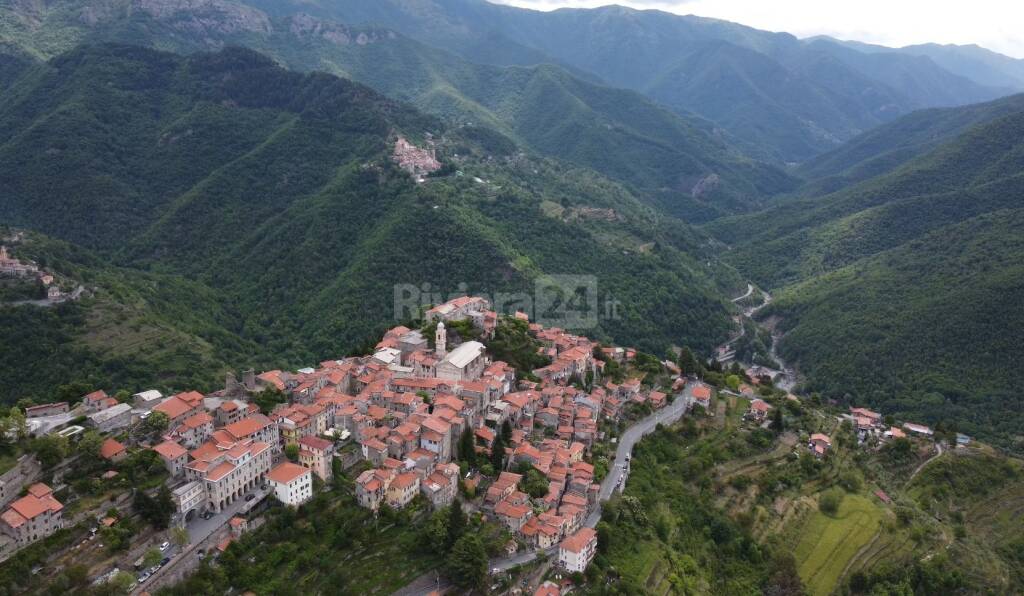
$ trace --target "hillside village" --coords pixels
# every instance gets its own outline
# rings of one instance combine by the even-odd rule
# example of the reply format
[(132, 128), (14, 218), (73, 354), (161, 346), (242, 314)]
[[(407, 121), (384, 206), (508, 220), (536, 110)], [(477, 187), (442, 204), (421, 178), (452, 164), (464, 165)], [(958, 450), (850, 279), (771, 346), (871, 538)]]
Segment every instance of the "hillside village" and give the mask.
[[(422, 330), (400, 326), (388, 330), (370, 355), (324, 361), (316, 367), (294, 371), (243, 372), (241, 380), (228, 373), (224, 389), (207, 394), (187, 390), (167, 397), (152, 389), (121, 400), (100, 390), (87, 394), (75, 405), (66, 402), (32, 405), (25, 409), (25, 431), (31, 436), (54, 436), (73, 443), (89, 433), (104, 436), (99, 453), (105, 477), (117, 476), (116, 465), (132, 454), (148, 453), (160, 461), (173, 505), (172, 524), (189, 529), (193, 542), (217, 536), (216, 550), (223, 551), (237, 534), (243, 518), (270, 497), (290, 507), (302, 506), (337, 470), (361, 467), (354, 488), (359, 505), (376, 512), (385, 507), (398, 511), (420, 498), (436, 511), (452, 504), (461, 490), (466, 503), (509, 532), (509, 551), (558, 547), (565, 570), (584, 571), (596, 548), (596, 533), (586, 519), (597, 510), (600, 482), (608, 473), (607, 461), (595, 465), (595, 450), (607, 451), (608, 432), (638, 409), (662, 409), (684, 390), (686, 379), (676, 374), (664, 392), (642, 384), (639, 375), (617, 383), (602, 376), (606, 366), (626, 366), (637, 354), (631, 349), (604, 346), (584, 337), (531, 322), (522, 312), (502, 320), (483, 297), (460, 297), (424, 311), (424, 322), (434, 330), (432, 343)], [(4, 479), (3, 558), (76, 520), (62, 518), (61, 494), (69, 492), (56, 474), (55, 485), (32, 484), (27, 495), (11, 502), (21, 489), (17, 481), (43, 476), (41, 469), (28, 473)], [(508, 363), (491, 358), (486, 346), (500, 324), (526, 331), (547, 364), (519, 377)], [(268, 410), (260, 401), (269, 394), (277, 400)], [(154, 568), (136, 578), (142, 584)]]
[[(94, 525), (79, 547), (101, 535), (109, 541), (122, 516), (115, 504), (126, 510), (128, 492), (95, 502), (73, 470), (86, 442), (94, 442), (96, 459), (83, 467), (99, 476), (100, 493), (118, 486), (147, 493), (164, 507), (169, 532), (141, 533), (138, 549), (129, 537), (121, 562), (159, 547), (163, 559), (123, 581), (131, 591), (173, 580), (175, 559), (191, 558), (179, 574), (208, 554), (215, 557), (246, 532), (260, 526), (268, 506), (300, 507), (321, 490), (330, 490), (335, 474), (350, 475), (356, 504), (377, 516), (411, 508), (447, 512), (456, 502), (505, 535), (504, 558), (526, 561), (549, 554), (565, 574), (584, 573), (597, 553), (600, 502), (623, 487), (631, 465), (612, 456), (622, 431), (645, 415), (648, 422), (674, 403), (674, 417), (693, 409), (715, 419), (728, 399), (744, 399), (743, 421), (752, 429), (775, 428), (787, 402), (800, 403), (791, 393), (779, 402), (769, 368), (732, 366), (726, 373), (741, 374), (743, 382), (726, 381), (718, 393), (668, 360), (656, 364), (663, 374), (651, 375), (637, 367), (635, 349), (603, 345), (579, 335), (531, 322), (523, 312), (501, 317), (484, 298), (465, 296), (425, 310), (421, 328), (389, 328), (370, 354), (321, 362), (318, 366), (294, 371), (244, 371), (240, 379), (229, 372), (223, 389), (206, 394), (189, 390), (166, 396), (155, 389), (117, 397), (98, 389), (78, 401), (26, 406), (22, 427), (7, 432), (64, 441), (67, 459), (48, 462), (48, 471), (28, 453), (0, 478), (0, 554), (4, 559), (71, 526)], [(887, 425), (880, 413), (853, 407), (840, 417), (866, 447), (913, 435), (930, 440), (933, 430), (918, 424)], [(520, 332), (545, 365), (523, 372), (494, 357), (486, 345), (499, 334)], [(807, 432), (803, 449), (818, 459), (828, 458), (836, 432)], [(116, 566), (96, 578), (99, 583), (127, 575)], [(547, 595), (570, 586), (547, 582)], [(165, 540), (179, 528), (174, 546)], [(77, 502), (68, 516), (67, 497)]]
[(45, 297), (33, 301), (31, 295), (24, 296), (25, 300), (20, 301), (27, 303), (31, 302), (43, 305), (55, 304), (67, 300), (77, 300), (84, 289), (78, 288), (70, 292), (63, 290), (61, 282), (54, 273), (45, 269), (30, 261), (22, 260), (11, 255), (8, 246), (3, 242), (12, 241), (19, 243), (24, 238), (17, 233), (0, 241), (0, 279), (4, 280), (5, 284), (20, 283), (23, 293), (31, 293), (32, 286), (37, 283), (45, 290)]

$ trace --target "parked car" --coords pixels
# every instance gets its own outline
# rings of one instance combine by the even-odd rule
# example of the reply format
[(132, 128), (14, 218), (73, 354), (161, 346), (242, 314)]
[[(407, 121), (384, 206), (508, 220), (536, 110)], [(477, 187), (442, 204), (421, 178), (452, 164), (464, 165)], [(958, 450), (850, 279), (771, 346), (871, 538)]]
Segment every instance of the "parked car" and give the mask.
[(169, 542), (165, 541), (159, 546), (160, 551), (165, 551), (169, 546)]
[(245, 501), (252, 501), (255, 497), (255, 495), (253, 494), (247, 494), (245, 497)]
[(171, 558), (172, 557), (166, 557), (164, 558), (163, 558), (160, 564), (161, 568), (162, 567), (166, 565), (170, 562)]

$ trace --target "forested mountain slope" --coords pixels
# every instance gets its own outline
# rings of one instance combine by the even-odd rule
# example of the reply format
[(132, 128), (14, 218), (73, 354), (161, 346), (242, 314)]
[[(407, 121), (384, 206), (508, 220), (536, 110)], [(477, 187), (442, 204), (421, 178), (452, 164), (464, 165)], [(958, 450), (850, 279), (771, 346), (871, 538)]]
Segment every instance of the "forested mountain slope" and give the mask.
[[(484, 0), (451, 0), (296, 2), (253, 0), (258, 6), (276, 14), (303, 11), (352, 23), (376, 23), (475, 60), (488, 60), (477, 48), (510, 39), (523, 52), (502, 52), (500, 64), (535, 64), (548, 60), (589, 72), (612, 84), (645, 92), (670, 106), (712, 119), (753, 147), (762, 147), (762, 155), (785, 161), (801, 161), (829, 149), (867, 129), (915, 109), (983, 101), (1005, 94), (1007, 89), (987, 87), (943, 69), (926, 57), (860, 53), (830, 41), (811, 46), (788, 34), (766, 32), (723, 21), (613, 6), (540, 12), (490, 4)], [(783, 113), (783, 120), (760, 120), (758, 126), (747, 125), (762, 116)], [(792, 102), (786, 99), (797, 89), (807, 101)]]
[[(995, 438), (1005, 445), (1018, 443), (1019, 409), (1015, 396), (1021, 385), (1012, 364), (1024, 358), (1024, 351), (1011, 339), (1024, 333), (1019, 298), (1024, 276), (1020, 228), (1024, 199), (1024, 110), (996, 117), (1010, 108), (1006, 104), (961, 108), (960, 113), (924, 114), (918, 139), (945, 135), (982, 115), (985, 121), (890, 172), (829, 195), (791, 200), (757, 215), (715, 222), (710, 228), (722, 238), (735, 244), (725, 257), (756, 282), (781, 290), (763, 316), (779, 315), (784, 336), (779, 354), (795, 362), (808, 379), (808, 387), (832, 397), (851, 399), (931, 423), (949, 419), (968, 431)], [(900, 135), (901, 123), (877, 134), (878, 143), (908, 141), (909, 151), (917, 151), (912, 134)]]
[(765, 197), (796, 188), (796, 180), (774, 167), (747, 158), (734, 148), (732, 139), (709, 122), (665, 110), (639, 94), (585, 81), (554, 65), (506, 68), (477, 64), (381, 28), (354, 27), (301, 14), (273, 17), (242, 3), (228, 0), (199, 4), (174, 0), (139, 4), (123, 0), (112, 0), (101, 13), (91, 14), (92, 3), (63, 0), (33, 12), (20, 5), (9, 6), (0, 16), (8, 23), (7, 37), (30, 53), (45, 58), (83, 42), (108, 41), (127, 42), (188, 53), (238, 45), (255, 48), (294, 70), (322, 70), (362, 82), (389, 96), (410, 102), (425, 111), (459, 123), (472, 123), (496, 129), (530, 150), (592, 168), (638, 190), (646, 199), (692, 221), (763, 207)]
[[(286, 71), (254, 52), (240, 49), (183, 57), (136, 47), (108, 45), (79, 49), (29, 69), (0, 100), (0, 219), (80, 244), (123, 266), (180, 275), (205, 287), (232, 306), (231, 332), (283, 364), (296, 365), (343, 353), (396, 322), (391, 301), (396, 284), (431, 284), (435, 291), (452, 291), (465, 282), (469, 291), (529, 291), (544, 274), (595, 275), (602, 302), (615, 300), (623, 306), (591, 332), (659, 352), (674, 342), (709, 348), (731, 328), (723, 295), (741, 284), (734, 274), (708, 266), (701, 248), (707, 239), (679, 221), (661, 217), (625, 189), (589, 170), (525, 155), (495, 133), (476, 127), (452, 128), (354, 83), (323, 74), (304, 75)], [(392, 146), (400, 134), (425, 148), (433, 137), (439, 157), (460, 173), (417, 184), (391, 161)]]
[(954, 108), (938, 108), (914, 112), (893, 122), (876, 128), (851, 140), (839, 148), (810, 160), (798, 168), (799, 174), (812, 182), (800, 191), (805, 195), (823, 194), (890, 171), (956, 137), (970, 127), (1024, 110), (1024, 95), (1018, 94), (990, 102)]
[(1024, 331), (1024, 313), (1019, 307), (1024, 285), (1024, 208), (1003, 209), (940, 228), (900, 246), (784, 289), (765, 315), (781, 315), (781, 329), (787, 333), (779, 346), (782, 356), (797, 362), (809, 380), (807, 389), (835, 397), (847, 396), (905, 419), (952, 423), (971, 436), (981, 436), (1016, 449), (1024, 448), (1020, 428), (1024, 421), (1019, 404), (1020, 382), (1016, 369), (1024, 354), (1018, 339)]
[(84, 290), (79, 300), (51, 306), (15, 306), (0, 301), (0, 375), (5, 380), (0, 390), (0, 403), (11, 403), (23, 398), (48, 399), (74, 399), (96, 388), (129, 387), (169, 389), (191, 387), (207, 390), (218, 388), (225, 370), (272, 364), (277, 361), (253, 341), (242, 339), (237, 332), (238, 314), (221, 293), (178, 276), (119, 267), (85, 249), (31, 233), (16, 249), (16, 257), (33, 260), (66, 284), (80, 285)]
[[(1024, 114), (1023, 110), (968, 129), (958, 137), (886, 174), (869, 179), (824, 197), (808, 197), (785, 202), (764, 212), (715, 222), (708, 227), (721, 239), (735, 245), (728, 259), (739, 265), (762, 283), (775, 287), (834, 269), (862, 257), (899, 245), (926, 231), (987, 212), (1019, 205), (1021, 179), (1024, 174)], [(899, 140), (899, 134), (888, 137)]]

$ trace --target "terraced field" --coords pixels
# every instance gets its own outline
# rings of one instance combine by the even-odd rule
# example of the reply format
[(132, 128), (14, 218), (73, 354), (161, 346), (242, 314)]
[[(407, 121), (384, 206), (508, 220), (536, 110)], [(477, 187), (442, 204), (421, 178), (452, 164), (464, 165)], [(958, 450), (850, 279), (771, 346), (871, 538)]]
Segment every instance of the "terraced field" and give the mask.
[(883, 512), (866, 498), (858, 495), (847, 495), (843, 500), (836, 517), (829, 517), (817, 511), (810, 514), (799, 535), (799, 539), (794, 552), (797, 561), (799, 573), (809, 593), (815, 596), (826, 596), (833, 591), (848, 565), (861, 549), (871, 541), (879, 529)]

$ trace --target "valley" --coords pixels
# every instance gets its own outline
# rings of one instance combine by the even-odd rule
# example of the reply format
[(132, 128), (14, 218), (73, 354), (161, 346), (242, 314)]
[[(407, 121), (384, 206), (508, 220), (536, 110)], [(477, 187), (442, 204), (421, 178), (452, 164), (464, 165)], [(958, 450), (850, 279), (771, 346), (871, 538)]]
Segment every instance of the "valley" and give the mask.
[(534, 10), (486, 0), (0, 0), (0, 594), (512, 594), (846, 596), (1023, 593), (1021, 519), (1024, 331), (1024, 60), (972, 45), (919, 43), (891, 47), (818, 34), (803, 37), (685, 13), (672, 1), (651, 9), (610, 6)]

